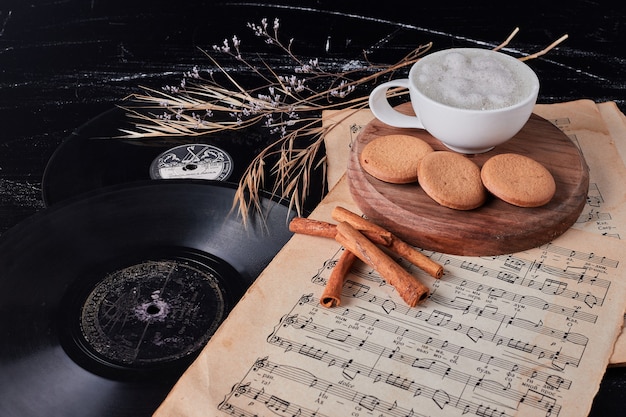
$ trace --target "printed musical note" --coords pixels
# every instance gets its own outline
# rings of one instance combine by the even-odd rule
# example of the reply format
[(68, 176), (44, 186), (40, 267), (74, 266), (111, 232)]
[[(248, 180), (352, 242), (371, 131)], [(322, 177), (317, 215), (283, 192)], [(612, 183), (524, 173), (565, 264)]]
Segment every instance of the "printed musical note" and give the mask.
[(274, 413), (278, 414), (282, 414), (290, 407), (290, 402), (277, 397), (273, 395), (265, 402), (268, 409), (271, 409)]
[[(320, 308), (316, 292), (308, 289), (276, 321), (263, 349), (272, 352), (271, 360), (266, 356), (241, 377), (236, 390), (225, 394), (219, 409), (235, 414), (262, 415), (265, 410), (280, 417), (350, 415), (354, 410), (377, 415), (417, 416), (417, 405), (423, 415), (449, 414), (508, 417), (516, 415), (558, 415), (570, 393), (579, 391), (579, 380), (574, 379), (594, 344), (587, 334), (601, 324), (605, 297), (612, 283), (609, 275), (617, 272), (618, 265), (598, 250), (587, 251), (552, 244), (519, 254), (472, 258), (437, 253), (437, 259), (447, 266), (445, 278), (432, 285), (430, 298), (415, 308), (408, 307), (391, 294), (371, 284), (380, 282), (375, 271), (360, 265), (346, 280), (342, 292), (345, 302), (331, 309)], [(309, 281), (320, 290), (332, 270), (322, 268), (317, 279)]]
[(304, 346), (301, 346), (298, 352), (299, 353), (317, 360), (321, 360), (327, 353), (327, 352), (315, 348), (310, 346), (302, 345)]
[(516, 275), (508, 272), (505, 272), (501, 271), (497, 273), (496, 278), (507, 283), (514, 283), (520, 278)]
[(504, 416), (506, 415), (504, 411), (499, 411), (495, 408), (492, 408), (490, 404), (486, 406), (482, 404), (477, 408), (476, 412), (476, 416), (477, 415), (481, 417), (493, 417)]
[(523, 351), (524, 352), (529, 353), (533, 351), (536, 346), (537, 345), (531, 345), (530, 343), (521, 341), (519, 340), (509, 340), (506, 345), (511, 348)]
[(482, 339), (484, 335), (482, 331), (478, 328), (472, 326), (470, 327), (469, 327), (466, 333), (467, 337), (475, 343), (479, 342), (477, 341), (481, 339)]
[(446, 391), (437, 389), (434, 393), (432, 397), (432, 399), (439, 408), (443, 410), (446, 405), (450, 403), (451, 399), (449, 394)]
[(404, 390), (409, 390), (414, 382), (407, 378), (396, 375), (390, 374), (385, 378), (385, 383)]
[(358, 298), (363, 297), (369, 293), (370, 287), (365, 285), (351, 280), (347, 280), (344, 284), (344, 289), (347, 290), (350, 297)]
[(522, 260), (524, 259), (517, 258), (512, 255), (508, 255), (506, 259), (504, 261), (504, 266), (508, 268), (510, 268), (518, 272), (520, 272), (526, 265), (526, 261)]
[(568, 284), (563, 282), (548, 278), (544, 282), (544, 286), (541, 287), (542, 292), (549, 294), (558, 295), (562, 294), (567, 288)]
[(453, 318), (452, 314), (448, 313), (438, 310), (433, 310), (429, 317), (425, 321), (436, 326), (444, 326), (448, 324), (451, 320)]
[(358, 404), (364, 408), (370, 411), (372, 411), (376, 409), (376, 408), (380, 403), (379, 399), (377, 397), (370, 395), (364, 395), (359, 399)]
[(565, 381), (561, 376), (555, 375), (549, 375), (547, 379), (546, 380), (546, 385), (547, 385), (557, 390), (561, 388)]
[(351, 336), (350, 332), (344, 329), (337, 329), (335, 328), (330, 330), (327, 334), (328, 339), (337, 341), (344, 342)]
[(482, 265), (474, 264), (476, 263), (466, 261), (462, 261), (460, 268), (468, 270), (472, 272), (476, 272), (480, 271), (483, 267)]

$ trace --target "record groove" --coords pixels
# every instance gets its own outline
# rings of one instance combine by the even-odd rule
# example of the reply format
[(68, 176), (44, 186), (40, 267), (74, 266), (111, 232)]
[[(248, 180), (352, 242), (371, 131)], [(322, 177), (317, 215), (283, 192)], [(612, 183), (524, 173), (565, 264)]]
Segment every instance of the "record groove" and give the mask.
[(285, 205), (267, 198), (262, 200), (263, 215), (257, 215), (245, 229), (235, 213), (230, 213), (235, 187), (201, 180), (152, 180), (144, 182), (110, 187), (47, 208), (0, 236), (0, 416), (150, 416), (243, 293), (291, 236), (287, 226), (292, 214)]
[(214, 135), (203, 135), (195, 138), (171, 136), (137, 139), (121, 139), (121, 128), (133, 128), (124, 109), (115, 108), (101, 114), (77, 129), (60, 144), (47, 163), (42, 180), (42, 194), (45, 205), (49, 206), (81, 194), (111, 186), (154, 179), (201, 179), (237, 183), (256, 153), (265, 146), (266, 138), (258, 132), (249, 129), (246, 133), (225, 131)]
[[(121, 129), (134, 129), (131, 119), (122, 108), (114, 108), (97, 116), (77, 129), (60, 144), (47, 163), (42, 180), (42, 196), (44, 203), (48, 207), (84, 194), (112, 186), (128, 184), (150, 180), (171, 179), (199, 179), (221, 183), (238, 184), (254, 158), (275, 139), (262, 125), (248, 128), (243, 131), (236, 130), (196, 136), (169, 136), (129, 139), (123, 139)], [(326, 190), (323, 169), (313, 169), (308, 184), (308, 196), (302, 207), (307, 212), (312, 211), (321, 200)], [(272, 178), (271, 168), (274, 164), (276, 156), (265, 156), (266, 178)], [(315, 160), (320, 162), (324, 155), (322, 150)], [(272, 184), (267, 184), (266, 190), (272, 189)]]
[(246, 289), (242, 278), (225, 262), (199, 252), (174, 248), (161, 248), (142, 255), (118, 268), (113, 265), (99, 268), (90, 268), (69, 287), (60, 305), (58, 328), (61, 346), (75, 362), (89, 371), (110, 378), (120, 379), (157, 378), (169, 373), (174, 373), (192, 358), (204, 346)]

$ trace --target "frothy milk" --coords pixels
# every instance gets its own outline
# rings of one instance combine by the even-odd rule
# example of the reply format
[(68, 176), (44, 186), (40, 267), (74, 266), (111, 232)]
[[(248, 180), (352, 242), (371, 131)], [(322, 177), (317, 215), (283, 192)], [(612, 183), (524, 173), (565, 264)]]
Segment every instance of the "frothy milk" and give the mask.
[(418, 89), (425, 95), (431, 99), (450, 106), (467, 109), (480, 110), (487, 110), (508, 107), (515, 104), (528, 96), (530, 87), (528, 81), (515, 70), (512, 63), (486, 50), (472, 49), (474, 50), (453, 51), (425, 60), (414, 74), (414, 81)]

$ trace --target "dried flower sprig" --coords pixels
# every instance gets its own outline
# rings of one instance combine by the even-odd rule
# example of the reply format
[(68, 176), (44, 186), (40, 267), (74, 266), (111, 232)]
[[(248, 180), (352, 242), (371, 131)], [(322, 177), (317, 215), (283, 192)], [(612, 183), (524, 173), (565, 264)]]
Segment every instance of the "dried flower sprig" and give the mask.
[[(144, 93), (132, 96), (133, 105), (125, 107), (134, 122), (134, 129), (122, 130), (124, 139), (141, 139), (166, 136), (196, 136), (225, 131), (241, 130), (255, 126), (264, 126), (276, 139), (258, 153), (242, 176), (233, 202), (244, 220), (250, 211), (259, 209), (261, 190), (271, 188), (272, 194), (288, 200), (291, 207), (301, 215), (312, 179), (311, 174), (316, 168), (325, 171), (325, 157), (319, 158), (325, 136), (337, 123), (326, 126), (319, 114), (324, 110), (335, 109), (346, 113), (344, 119), (354, 112), (367, 106), (368, 98), (367, 93), (354, 98), (350, 97), (358, 88), (372, 85), (383, 76), (391, 77), (398, 70), (411, 65), (430, 48), (431, 44), (420, 46), (392, 65), (378, 66), (366, 61), (351, 61), (336, 68), (336, 64), (323, 65), (318, 59), (303, 60), (291, 51), (293, 39), (286, 45), (279, 38), (280, 23), (276, 18), (271, 26), (264, 18), (260, 24), (249, 23), (248, 27), (267, 44), (279, 48), (286, 56), (291, 64), (288, 72), (280, 73), (262, 60), (259, 66), (244, 58), (241, 48), (241, 40), (235, 36), (212, 48), (213, 52), (220, 53), (246, 67), (260, 83), (260, 87), (246, 87), (236, 80), (228, 69), (221, 64), (207, 51), (203, 51), (215, 69), (203, 78), (197, 66), (185, 74), (179, 86), (165, 86), (162, 90), (143, 87)], [(274, 178), (273, 186), (267, 187), (266, 171)], [(219, 82), (215, 79), (219, 76), (225, 80)], [(341, 119), (341, 115), (335, 115), (334, 120)]]
[[(261, 210), (260, 197), (267, 184), (266, 172), (274, 178), (271, 194), (289, 200), (289, 205), (301, 216), (311, 183), (311, 172), (321, 168), (325, 179), (325, 155), (319, 157), (325, 136), (345, 119), (355, 112), (367, 107), (369, 92), (375, 83), (392, 78), (397, 71), (412, 65), (432, 47), (431, 43), (419, 46), (392, 65), (374, 65), (364, 56), (362, 61), (350, 61), (339, 66), (335, 63), (323, 63), (316, 59), (301, 59), (292, 50), (293, 38), (286, 45), (279, 38), (280, 21), (276, 18), (271, 24), (263, 18), (259, 24), (248, 23), (248, 28), (265, 43), (282, 51), (292, 66), (282, 63), (280, 72), (261, 58), (259, 66), (243, 56), (241, 40), (237, 36), (224, 40), (221, 45), (213, 45), (212, 51), (233, 60), (248, 70), (258, 82), (257, 86), (244, 86), (206, 50), (202, 50), (214, 67), (203, 77), (197, 66), (184, 74), (179, 86), (167, 86), (160, 90), (143, 87), (144, 93), (132, 96), (133, 105), (125, 107), (134, 122), (134, 129), (123, 130), (124, 139), (139, 139), (169, 136), (197, 136), (226, 131), (235, 131), (263, 125), (275, 138), (253, 158), (239, 182), (233, 203), (245, 222), (251, 210)], [(340, 110), (339, 114), (334, 114), (332, 122), (324, 123), (322, 110)], [(542, 51), (529, 57), (541, 56), (564, 40), (566, 35)], [(516, 28), (506, 41), (495, 49), (502, 49), (520, 30)], [(354, 96), (359, 90), (364, 90), (363, 94)]]

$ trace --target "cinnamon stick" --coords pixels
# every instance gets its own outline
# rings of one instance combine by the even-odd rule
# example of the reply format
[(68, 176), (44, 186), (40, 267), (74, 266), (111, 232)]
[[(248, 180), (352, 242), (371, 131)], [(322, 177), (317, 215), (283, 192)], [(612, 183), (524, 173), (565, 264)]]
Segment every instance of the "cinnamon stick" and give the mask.
[(403, 268), (361, 233), (347, 222), (342, 222), (337, 225), (337, 233), (335, 237), (336, 241), (353, 253), (360, 259), (375, 269), (381, 276), (386, 281), (395, 288), (399, 295), (410, 307), (414, 307), (420, 302), (426, 299), (429, 294), (429, 289)]
[(326, 307), (330, 307), (339, 306), (341, 303), (341, 293), (345, 278), (357, 258), (355, 254), (348, 250), (344, 250), (334, 267), (329, 277), (323, 292), (320, 298), (320, 304)]
[(443, 275), (444, 270), (443, 266), (434, 261), (394, 235), (390, 246), (389, 247), (393, 252), (424, 271), (436, 279), (440, 279)]
[(340, 222), (346, 222), (350, 224), (355, 228), (359, 230), (370, 230), (383, 231), (389, 234), (390, 242), (386, 245), (392, 251), (412, 264), (423, 270), (433, 277), (438, 279), (443, 276), (443, 266), (429, 258), (408, 244), (392, 233), (362, 217), (342, 207), (338, 206), (332, 210), (332, 218)]
[(367, 230), (385, 237), (386, 242), (386, 246), (390, 245), (392, 240), (392, 233), (380, 226), (374, 223), (369, 221), (361, 216), (340, 206), (335, 206), (331, 214), (332, 218), (338, 222), (346, 222), (359, 231)]
[[(317, 220), (299, 217), (294, 217), (289, 224), (289, 230), (295, 233), (321, 237), (325, 237), (334, 239), (337, 232), (335, 224)], [(376, 228), (371, 228), (368, 230), (359, 230), (369, 239), (375, 243), (387, 246), (391, 244), (392, 238), (391, 233), (383, 230), (385, 233), (381, 234)]]
[(300, 217), (294, 217), (289, 224), (289, 230), (295, 233), (330, 238), (334, 238), (336, 234), (336, 225), (326, 222), (306, 218)]

